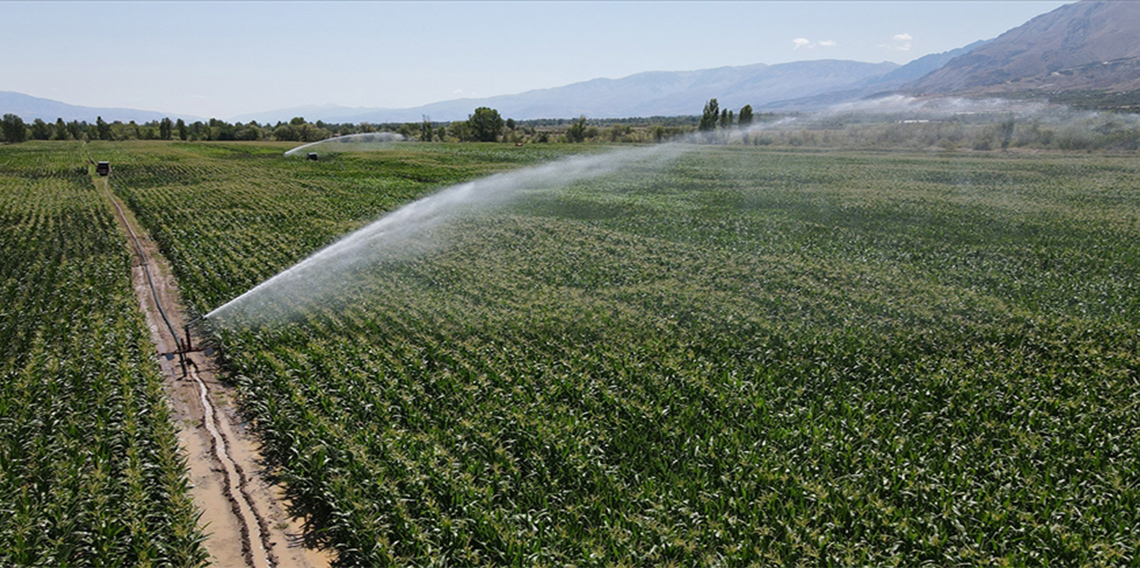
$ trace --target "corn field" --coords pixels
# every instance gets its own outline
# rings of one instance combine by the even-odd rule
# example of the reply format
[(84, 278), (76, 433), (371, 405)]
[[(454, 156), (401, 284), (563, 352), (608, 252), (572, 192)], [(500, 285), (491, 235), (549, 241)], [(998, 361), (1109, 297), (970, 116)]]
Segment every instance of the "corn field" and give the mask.
[(0, 566), (199, 566), (205, 562), (196, 512), (188, 494), (185, 469), (146, 327), (131, 288), (131, 256), (123, 233), (116, 224), (105, 196), (96, 191), (82, 146), (75, 144), (30, 144), (0, 149), (0, 464)]
[[(1140, 167), (1133, 156), (1081, 154), (822, 152), (739, 147), (698, 148), (659, 169), (634, 167), (549, 193), (538, 188), (503, 208), (471, 214), (431, 235), (442, 245), (355, 271), (332, 300), (298, 298), (275, 323), (215, 322), (213, 339), (296, 514), (305, 516), (308, 541), (335, 551), (339, 566), (647, 566), (1059, 564), (1113, 566), (1140, 563)], [(275, 144), (93, 144), (93, 150), (116, 164), (111, 184), (161, 246), (193, 311), (205, 314), (343, 235), (414, 198), (460, 181), (558, 158), (561, 148), (420, 145), (308, 161), (282, 158)]]

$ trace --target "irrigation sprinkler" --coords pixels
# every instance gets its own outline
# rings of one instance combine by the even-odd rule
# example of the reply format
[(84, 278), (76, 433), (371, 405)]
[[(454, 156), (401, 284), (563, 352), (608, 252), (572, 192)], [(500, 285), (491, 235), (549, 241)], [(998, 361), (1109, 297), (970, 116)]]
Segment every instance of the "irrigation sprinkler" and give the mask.
[(172, 360), (177, 354), (182, 372), (182, 378), (186, 378), (188, 371), (188, 365), (193, 367), (197, 371), (198, 369), (196, 364), (185, 356), (190, 353), (200, 352), (206, 355), (211, 355), (216, 352), (216, 348), (204, 346), (194, 346), (192, 341), (191, 326), (204, 318), (200, 316), (184, 325), (184, 341), (179, 339), (175, 335), (175, 341), (178, 346), (176, 351), (168, 352), (161, 355), (168, 360)]
[[(172, 323), (163, 308), (161, 299), (156, 289), (146, 253), (137, 234), (127, 219), (119, 202), (112, 196), (109, 182), (103, 185), (108, 197), (117, 210), (119, 217), (134, 242), (136, 254), (144, 271), (154, 300), (154, 304), (178, 347), (177, 351), (159, 354), (172, 361), (174, 355), (178, 354), (183, 378), (187, 377), (186, 354), (192, 351), (207, 351), (203, 349), (194, 349), (190, 341), (189, 330), (189, 324), (185, 327), (186, 335), (186, 345), (182, 344)], [(110, 170), (109, 162), (102, 161), (97, 164), (97, 172), (104, 176), (108, 175)], [(212, 348), (208, 353), (212, 353)]]

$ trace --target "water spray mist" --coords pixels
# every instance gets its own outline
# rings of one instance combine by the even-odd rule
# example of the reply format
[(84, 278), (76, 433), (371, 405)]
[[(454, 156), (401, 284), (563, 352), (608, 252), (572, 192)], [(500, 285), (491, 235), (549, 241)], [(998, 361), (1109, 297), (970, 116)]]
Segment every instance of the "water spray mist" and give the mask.
[(674, 143), (620, 150), (599, 155), (579, 156), (456, 185), (402, 207), (336, 242), (206, 315), (212, 320), (239, 311), (253, 320), (267, 303), (296, 298), (316, 299), (343, 287), (346, 278), (352, 271), (369, 266), (382, 259), (392, 259), (420, 252), (433, 245), (432, 230), (464, 215), (501, 205), (526, 191), (558, 189), (577, 182), (617, 172), (636, 164), (659, 167), (696, 146)]
[[(264, 317), (270, 302), (287, 309), (296, 298), (319, 299), (347, 284), (352, 271), (368, 267), (383, 259), (407, 258), (439, 244), (433, 239), (432, 230), (466, 214), (501, 205), (527, 191), (559, 189), (580, 181), (617, 172), (637, 164), (663, 165), (679, 155), (700, 147), (696, 142), (711, 141), (726, 143), (763, 130), (784, 130), (809, 127), (819, 121), (845, 114), (888, 115), (899, 113), (917, 116), (941, 117), (978, 113), (1015, 112), (1021, 115), (1038, 115), (1043, 112), (1039, 104), (1032, 104), (960, 99), (926, 100), (896, 96), (837, 106), (823, 113), (754, 124), (743, 130), (719, 131), (712, 135), (700, 132), (670, 143), (612, 151), (604, 154), (574, 157), (453, 186), (404, 206), (336, 242), (209, 313), (206, 317), (212, 319), (240, 311), (252, 320)], [(392, 133), (369, 133), (344, 136), (298, 147), (286, 152), (287, 156), (297, 154), (319, 144), (335, 147), (352, 142), (384, 144), (403, 140), (402, 136)]]
[(385, 144), (404, 141), (405, 137), (397, 133), (387, 132), (378, 132), (374, 133), (363, 133), (340, 136), (306, 144), (291, 149), (285, 152), (283, 156), (292, 156), (319, 146), (323, 148), (335, 149), (338, 145), (345, 144), (354, 145), (348, 150), (360, 150), (363, 144)]

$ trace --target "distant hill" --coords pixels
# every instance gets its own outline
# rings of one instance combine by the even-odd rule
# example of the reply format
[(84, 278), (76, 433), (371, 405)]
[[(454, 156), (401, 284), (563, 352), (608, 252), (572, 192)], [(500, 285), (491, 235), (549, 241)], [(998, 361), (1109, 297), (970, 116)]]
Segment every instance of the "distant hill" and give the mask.
[(1104, 93), (1140, 90), (1140, 2), (1084, 0), (1063, 6), (1004, 33), (988, 44), (956, 58), (937, 70), (903, 87), (904, 91), (918, 95), (999, 95), (1030, 91), (1055, 92), (1083, 91)]
[(880, 76), (865, 79), (852, 88), (832, 91), (817, 95), (773, 102), (758, 106), (758, 110), (775, 111), (811, 111), (824, 109), (833, 105), (854, 101), (897, 90), (909, 82), (922, 77), (938, 69), (955, 58), (987, 44), (989, 40), (981, 40), (963, 47), (936, 54), (931, 54), (919, 58)]
[[(29, 122), (37, 118), (53, 123), (58, 117), (67, 121), (78, 120), (94, 123), (99, 116), (108, 122), (121, 121), (125, 123), (133, 120), (139, 123), (155, 120), (160, 120), (165, 117), (178, 118), (178, 115), (142, 110), (122, 108), (103, 108), (72, 105), (49, 99), (36, 97), (16, 92), (0, 91), (0, 114), (14, 114)], [(192, 120), (200, 120), (196, 117), (182, 116), (181, 118)]]
[(963, 47), (940, 53), (927, 55), (914, 60), (899, 68), (884, 75), (877, 80), (875, 84), (880, 85), (888, 85), (892, 87), (902, 86), (910, 81), (916, 80), (940, 69), (954, 59), (972, 52), (991, 43), (993, 39), (988, 40), (980, 40)]
[(303, 107), (239, 116), (234, 120), (272, 122), (297, 116), (330, 122), (398, 122), (419, 121), (425, 115), (436, 121), (465, 120), (477, 107), (486, 106), (498, 109), (503, 116), (521, 120), (545, 118), (573, 118), (583, 114), (592, 118), (610, 118), (644, 116), (671, 116), (699, 114), (709, 98), (718, 98), (721, 107), (736, 110), (747, 104), (759, 108), (770, 102), (813, 96), (833, 91), (853, 88), (899, 68), (898, 64), (829, 60), (820, 60), (771, 65), (760, 64), (691, 71), (668, 72), (662, 71), (641, 73), (618, 79), (601, 78), (560, 87), (486, 98), (453, 100), (406, 109), (347, 109), (343, 107)]

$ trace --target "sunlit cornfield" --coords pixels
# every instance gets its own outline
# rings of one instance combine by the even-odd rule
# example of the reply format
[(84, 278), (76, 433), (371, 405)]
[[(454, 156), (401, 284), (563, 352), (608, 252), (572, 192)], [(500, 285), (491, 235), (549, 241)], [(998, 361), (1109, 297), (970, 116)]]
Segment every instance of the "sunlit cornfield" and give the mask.
[(197, 515), (188, 493), (185, 470), (147, 331), (131, 286), (131, 258), (124, 232), (116, 225), (109, 202), (97, 192), (82, 144), (70, 143), (0, 148), (0, 566), (199, 566), (205, 561)]
[[(1135, 564), (1140, 541), (1140, 164), (1132, 155), (978, 152), (831, 152), (705, 145), (659, 168), (634, 167), (553, 192), (535, 188), (503, 207), (466, 216), (431, 235), (441, 245), (354, 271), (329, 299), (296, 298), (296, 310), (271, 322), (208, 321), (227, 373), (297, 514), (306, 516), (310, 542), (331, 548), (343, 566), (474, 565), (554, 566)], [(190, 310), (202, 315), (400, 204), (462, 180), (557, 159), (568, 151), (560, 146), (418, 145), (307, 160), (283, 158), (278, 144), (92, 144), (90, 152), (115, 163), (110, 187), (130, 206), (169, 259)], [(118, 274), (128, 271), (125, 248), (117, 250)]]

